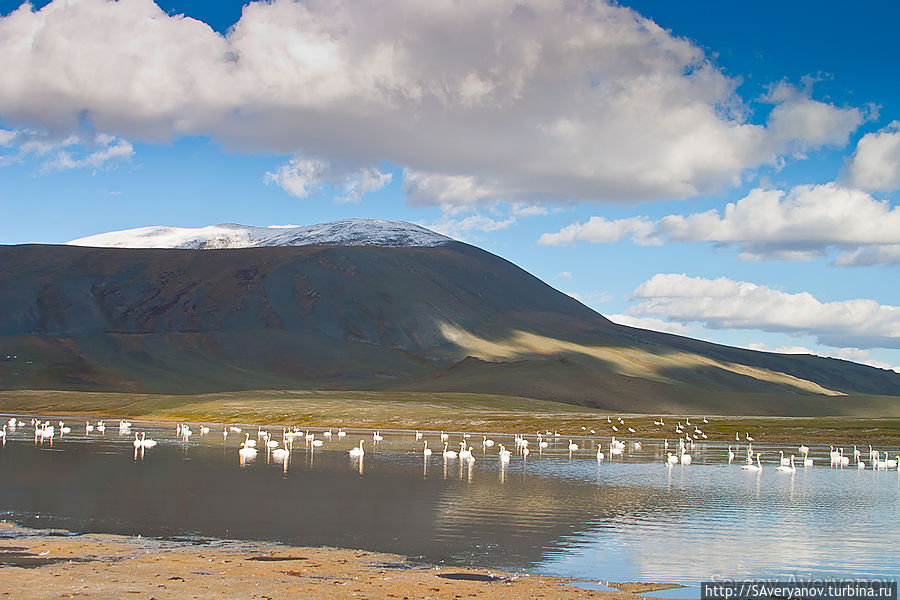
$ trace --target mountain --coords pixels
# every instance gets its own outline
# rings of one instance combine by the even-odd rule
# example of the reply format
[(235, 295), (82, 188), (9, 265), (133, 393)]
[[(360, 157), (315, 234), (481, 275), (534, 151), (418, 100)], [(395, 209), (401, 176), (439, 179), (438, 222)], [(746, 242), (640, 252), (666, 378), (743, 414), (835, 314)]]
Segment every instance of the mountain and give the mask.
[(348, 246), (409, 247), (428, 247), (441, 245), (454, 240), (412, 223), (382, 220), (348, 219), (339, 221), (309, 226), (286, 226), (252, 227), (234, 224), (223, 224), (199, 228), (188, 228), (165, 226), (148, 227), (100, 234), (70, 241), (68, 245), (96, 247), (141, 248), (217, 249), (275, 246), (295, 246), (318, 245)]
[[(475, 392), (531, 397), (632, 412), (699, 412), (729, 414), (900, 414), (900, 374), (836, 359), (757, 352), (618, 325), (496, 255), (409, 224), (353, 220), (290, 230), (225, 226), (189, 231), (153, 228), (85, 238), (72, 245), (0, 246), (0, 360), (0, 388), (192, 393), (249, 389), (341, 389)], [(126, 246), (170, 244), (189, 248), (88, 247), (86, 243)], [(236, 234), (227, 243), (254, 247), (207, 249), (223, 242), (222, 230)]]

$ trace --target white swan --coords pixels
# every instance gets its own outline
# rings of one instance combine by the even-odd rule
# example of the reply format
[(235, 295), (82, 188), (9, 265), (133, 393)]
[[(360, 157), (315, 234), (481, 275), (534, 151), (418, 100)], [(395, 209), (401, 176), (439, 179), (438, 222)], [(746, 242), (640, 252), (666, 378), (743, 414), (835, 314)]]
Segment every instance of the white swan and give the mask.
[(449, 434), (445, 433), (442, 431), (441, 430), (440, 437), (441, 441), (447, 441), (449, 437)]
[(598, 461), (602, 461), (605, 457), (605, 456), (601, 449), (603, 447), (602, 446), (599, 442), (597, 445), (597, 452), (596, 456)]
[(728, 451), (728, 462), (731, 463), (733, 462), (735, 455), (734, 451), (733, 451), (731, 446), (729, 444)]
[(786, 458), (784, 455), (783, 449), (779, 451), (780, 455), (780, 459), (779, 464), (781, 466), (786, 466), (790, 465), (790, 459)]
[(156, 446), (158, 442), (152, 439), (147, 439), (145, 432), (141, 432), (141, 439), (140, 444), (142, 448), (151, 448)]
[(428, 447), (428, 443), (425, 439), (424, 444), (423, 454), (425, 457), (433, 455), (432, 454), (432, 450)]
[(577, 451), (579, 448), (578, 444), (575, 443), (571, 440), (569, 440), (568, 450), (571, 452), (573, 451)]
[(360, 440), (359, 446), (353, 448), (348, 451), (348, 454), (353, 457), (360, 457), (364, 455), (363, 445), (365, 440)]
[(327, 438), (331, 438), (333, 434), (332, 429), (331, 427), (328, 431), (324, 432), (323, 431), (323, 436)]
[(459, 458), (465, 460), (472, 459), (472, 454), (471, 449), (467, 449), (464, 442), (460, 442), (461, 449), (459, 453)]
[(757, 464), (755, 465), (751, 462), (740, 467), (744, 470), (755, 472), (761, 472), (762, 468), (760, 462), (760, 453), (756, 452), (756, 458)]
[(338, 437), (344, 437), (348, 434), (345, 432), (341, 429), (339, 429), (338, 433)]
[(674, 455), (670, 452), (667, 453), (667, 457), (666, 464), (669, 466), (671, 466), (678, 463), (679, 461), (678, 457)]
[(840, 460), (840, 467), (844, 467), (848, 466), (850, 462), (850, 458), (843, 455), (843, 448), (839, 448)]
[(448, 450), (448, 442), (444, 442), (444, 447), (443, 456), (446, 458), (456, 458), (458, 453), (452, 450)]
[(796, 472), (796, 468), (794, 464), (794, 455), (792, 455), (788, 461), (788, 465), (781, 464), (776, 467), (776, 471), (792, 473)]
[(510, 460), (511, 452), (507, 450), (503, 444), (499, 444), (499, 458), (502, 463), (508, 463)]
[(239, 456), (242, 463), (247, 461), (251, 461), (255, 459), (257, 455), (257, 449), (254, 447), (248, 446), (245, 441), (241, 446), (239, 450)]
[(376, 443), (383, 440), (383, 436), (380, 435), (378, 431), (374, 431), (376, 432), (373, 432), (373, 443)]
[(681, 464), (686, 465), (687, 465), (691, 464), (692, 460), (692, 456), (682, 450), (681, 457)]
[(250, 448), (256, 448), (257, 442), (256, 440), (250, 440), (249, 437), (249, 433), (245, 433), (245, 440), (242, 444), (243, 447)]
[(489, 439), (484, 436), (483, 437), (483, 447), (490, 447), (494, 446), (495, 442), (493, 439)]
[(85, 433), (91, 433), (94, 429), (94, 427), (88, 420), (85, 424)]
[(284, 461), (288, 458), (290, 453), (287, 449), (283, 448), (277, 448), (272, 451), (272, 458), (276, 463), (280, 463)]

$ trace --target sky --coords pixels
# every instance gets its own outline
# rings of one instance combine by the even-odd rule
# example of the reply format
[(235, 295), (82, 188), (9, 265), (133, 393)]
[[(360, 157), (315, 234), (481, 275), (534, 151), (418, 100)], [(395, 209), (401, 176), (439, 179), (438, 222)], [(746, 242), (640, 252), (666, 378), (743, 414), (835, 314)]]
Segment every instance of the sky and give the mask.
[(900, 370), (900, 52), (895, 42), (900, 6), (895, 2), (637, 0), (619, 3), (537, 0), (386, 0), (232, 1), (62, 0), (29, 4), (0, 0), (0, 244), (59, 243), (98, 233), (154, 225), (304, 225), (346, 218), (379, 218), (414, 222), (499, 254), (617, 322), (760, 350), (815, 353)]

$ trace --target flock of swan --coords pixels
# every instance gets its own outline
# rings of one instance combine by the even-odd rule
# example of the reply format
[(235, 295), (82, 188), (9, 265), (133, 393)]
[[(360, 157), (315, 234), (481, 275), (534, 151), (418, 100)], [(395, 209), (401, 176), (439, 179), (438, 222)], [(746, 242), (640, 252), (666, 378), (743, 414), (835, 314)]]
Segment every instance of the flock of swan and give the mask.
[[(296, 441), (301, 439), (305, 448), (314, 450), (333, 440), (342, 440), (349, 434), (341, 428), (316, 431), (297, 427), (281, 427), (280, 442), (268, 427), (257, 426), (255, 439), (240, 427), (225, 425), (221, 433), (224, 445), (230, 435), (244, 436), (238, 447), (239, 463), (243, 466), (256, 460), (260, 447), (265, 449), (267, 459), (284, 465), (285, 472)], [(486, 457), (494, 452), (501, 465), (509, 464), (514, 454), (526, 461), (534, 446), (540, 455), (546, 450), (565, 448), (570, 458), (583, 452), (580, 442), (593, 452), (596, 445), (596, 460), (602, 463), (607, 457), (596, 430), (582, 425), (581, 430), (591, 435), (570, 439), (566, 445), (558, 431), (548, 431), (513, 435), (512, 450), (485, 435), (481, 435), (481, 455)], [(829, 451), (830, 466), (835, 468), (854, 467), (859, 470), (900, 470), (900, 455), (890, 458), (887, 451), (876, 450), (869, 444), (866, 462), (863, 452), (854, 445), (852, 455), (844, 455), (844, 449), (831, 447)], [(673, 431), (678, 435), (676, 452), (669, 452), (669, 439), (664, 439), (664, 464), (668, 467), (692, 464), (695, 440), (707, 439), (707, 434), (688, 418), (684, 423), (678, 421)], [(460, 439), (451, 446), (451, 434), (441, 431), (438, 435), (443, 448), (440, 455), (446, 460), (458, 460), (472, 466), (476, 460), (475, 447), (470, 433), (459, 434)], [(734, 462), (738, 452), (745, 453), (746, 459), (740, 467), (746, 471), (762, 473), (761, 453), (753, 449), (754, 437), (745, 432), (746, 448), (742, 452), (738, 445), (729, 445), (727, 455), (729, 464)], [(30, 423), (36, 445), (71, 433), (72, 429), (60, 420), (56, 424), (33, 418)], [(159, 442), (146, 437), (146, 432), (133, 432), (134, 459), (143, 458), (145, 451), (156, 446)], [(196, 433), (203, 437), (211, 432), (210, 427), (201, 424), (194, 429), (187, 424), (179, 423), (176, 427), (176, 436), (186, 443)], [(792, 474), (797, 471), (796, 455), (787, 456), (781, 449), (775, 471)], [(0, 429), (0, 440), (5, 446), (8, 433), (28, 427), (22, 420), (12, 417)], [(421, 454), (426, 459), (434, 453), (422, 431), (402, 433), (412, 437), (413, 443), (421, 443)], [(624, 454), (629, 444), (612, 435), (606, 448), (610, 458)], [(613, 434), (623, 430), (632, 434), (637, 432), (620, 417), (615, 420), (607, 416), (607, 424)], [(104, 420), (95, 422), (85, 421), (84, 430), (86, 437), (95, 432), (102, 435), (108, 429)], [(367, 439), (361, 438), (347, 452), (350, 457), (362, 460), (366, 453), (365, 446)], [(801, 445), (796, 449), (802, 458), (798, 465), (803, 468), (813, 467), (809, 446)], [(115, 426), (120, 436), (132, 436), (132, 422), (121, 419)], [(378, 430), (371, 433), (371, 448), (382, 442), (384, 438)], [(641, 451), (641, 441), (630, 441), (631, 451)], [(665, 422), (660, 417), (653, 425), (664, 428)], [(736, 432), (734, 441), (741, 443), (741, 437)], [(704, 416), (702, 424), (709, 423)]]

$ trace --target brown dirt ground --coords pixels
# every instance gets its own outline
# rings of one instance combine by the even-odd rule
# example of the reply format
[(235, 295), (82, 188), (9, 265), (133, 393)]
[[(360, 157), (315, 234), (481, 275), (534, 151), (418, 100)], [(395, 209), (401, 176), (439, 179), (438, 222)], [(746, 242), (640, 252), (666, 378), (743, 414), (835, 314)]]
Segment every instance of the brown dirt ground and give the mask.
[[(56, 535), (0, 522), (0, 598), (37, 600), (54, 598), (115, 599), (130, 598), (145, 600), (228, 598), (271, 600), (291, 598), (444, 599), (486, 598), (493, 599), (541, 598), (551, 600), (574, 598), (601, 598), (605, 600), (636, 600), (632, 591), (598, 591), (569, 586), (572, 580), (553, 577), (492, 572), (481, 569), (417, 566), (408, 564), (402, 556), (357, 550), (326, 548), (299, 548), (270, 543), (229, 541), (204, 545), (145, 538), (98, 534)], [(463, 573), (496, 576), (494, 581), (466, 581), (442, 579), (441, 575)], [(635, 592), (679, 586), (641, 583)], [(31, 564), (28, 568), (15, 564)]]

